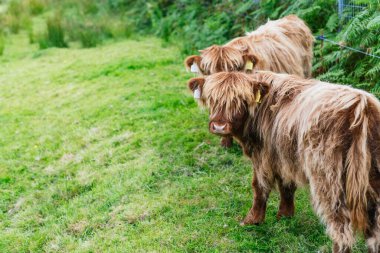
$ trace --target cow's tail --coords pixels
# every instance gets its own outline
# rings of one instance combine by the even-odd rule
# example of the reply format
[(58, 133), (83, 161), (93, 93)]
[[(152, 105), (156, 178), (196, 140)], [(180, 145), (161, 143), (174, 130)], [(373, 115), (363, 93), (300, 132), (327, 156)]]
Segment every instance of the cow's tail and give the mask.
[(346, 162), (346, 192), (347, 204), (351, 213), (351, 218), (354, 228), (362, 231), (366, 228), (367, 220), (367, 194), (370, 189), (369, 182), (369, 174), (371, 166), (371, 155), (367, 139), (368, 135), (368, 122), (369, 122), (367, 110), (367, 97), (363, 94), (358, 95), (358, 102), (353, 109), (353, 119), (350, 123), (350, 129), (353, 137), (351, 145), (348, 150)]

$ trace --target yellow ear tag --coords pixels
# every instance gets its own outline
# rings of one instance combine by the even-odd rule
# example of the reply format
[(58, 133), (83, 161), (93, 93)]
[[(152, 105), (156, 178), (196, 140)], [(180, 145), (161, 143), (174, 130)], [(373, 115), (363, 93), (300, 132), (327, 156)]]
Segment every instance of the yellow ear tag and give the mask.
[(261, 94), (260, 90), (258, 90), (255, 95), (256, 98), (255, 102), (260, 103), (261, 103)]
[(245, 65), (245, 70), (252, 70), (253, 68), (253, 62), (249, 60), (248, 60)]

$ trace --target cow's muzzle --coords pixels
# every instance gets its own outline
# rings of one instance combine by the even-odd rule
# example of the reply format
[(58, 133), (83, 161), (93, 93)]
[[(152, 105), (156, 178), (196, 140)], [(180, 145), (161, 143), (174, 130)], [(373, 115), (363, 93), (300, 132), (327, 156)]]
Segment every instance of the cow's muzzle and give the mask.
[(209, 127), (209, 131), (214, 134), (221, 135), (230, 135), (231, 133), (231, 125), (228, 123), (210, 122)]

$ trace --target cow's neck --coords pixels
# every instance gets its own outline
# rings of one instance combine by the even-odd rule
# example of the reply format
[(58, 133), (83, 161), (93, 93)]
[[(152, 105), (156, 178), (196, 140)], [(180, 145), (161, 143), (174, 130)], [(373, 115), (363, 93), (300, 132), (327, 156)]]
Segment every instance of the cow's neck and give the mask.
[(256, 109), (257, 113), (255, 113), (255, 116), (249, 116), (249, 117), (246, 121), (243, 129), (234, 135), (234, 138), (238, 140), (238, 141), (242, 147), (244, 152), (248, 157), (252, 157), (253, 152), (260, 150), (263, 145), (263, 139), (262, 137), (264, 133), (262, 133), (261, 128), (257, 125), (260, 120), (258, 119), (263, 116), (262, 115), (261, 113), (266, 113), (261, 111), (260, 107), (261, 105), (265, 105), (265, 101), (263, 101)]
[(276, 78), (276, 74), (269, 74), (269, 78), (265, 82), (270, 85), (268, 94), (263, 97), (262, 102), (258, 104), (254, 111), (246, 121), (244, 131), (239, 132), (235, 137), (240, 143), (242, 146), (246, 155), (251, 157), (253, 152), (260, 151), (266, 138), (272, 136), (274, 121), (278, 113), (298, 96), (301, 92), (314, 84), (313, 80), (305, 80), (296, 82), (282, 83), (278, 83), (274, 84), (273, 80)]
[(251, 157), (253, 153), (259, 151), (263, 146), (265, 136), (271, 135), (272, 128), (274, 116), (274, 112), (271, 108), (276, 105), (277, 101), (277, 92), (273, 89), (269, 88), (269, 92), (257, 106), (252, 114), (248, 118), (245, 123), (244, 130), (237, 133), (234, 137), (238, 140), (247, 156)]

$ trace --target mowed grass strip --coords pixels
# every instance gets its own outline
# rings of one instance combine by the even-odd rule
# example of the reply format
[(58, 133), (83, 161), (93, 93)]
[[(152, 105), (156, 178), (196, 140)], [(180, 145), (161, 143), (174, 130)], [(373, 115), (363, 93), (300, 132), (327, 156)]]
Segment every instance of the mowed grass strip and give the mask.
[[(298, 252), (327, 252), (331, 244), (324, 234), (324, 228), (313, 213), (309, 202), (309, 193), (305, 190), (297, 190), (296, 217), (275, 221), (279, 195), (274, 191), (270, 199), (265, 223), (259, 226), (240, 227), (239, 222), (250, 208), (252, 196), (250, 185), (252, 173), (250, 164), (236, 144), (232, 149), (226, 150), (219, 147), (219, 138), (207, 133), (208, 115), (197, 106), (186, 87), (186, 81), (191, 75), (185, 73), (179, 51), (174, 47), (163, 47), (160, 40), (153, 38), (117, 42), (91, 49), (51, 49), (40, 51), (24, 42), (25, 36), (16, 36), (14, 47), (8, 48), (0, 63), (0, 252)], [(364, 250), (362, 242), (355, 251), (360, 252)]]

